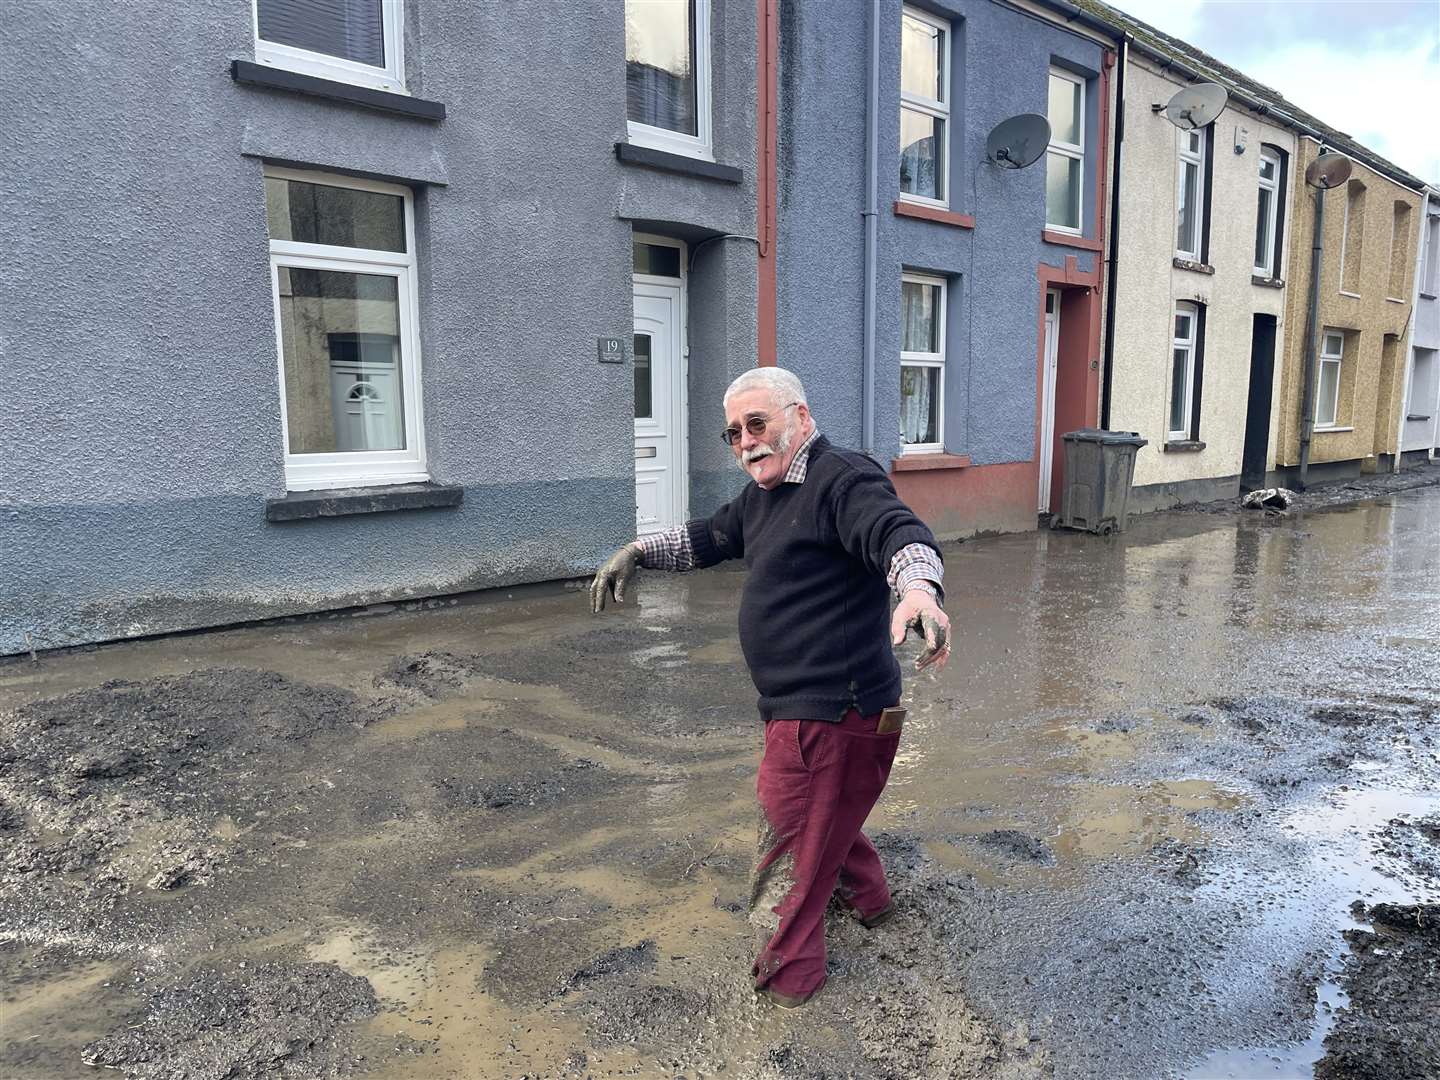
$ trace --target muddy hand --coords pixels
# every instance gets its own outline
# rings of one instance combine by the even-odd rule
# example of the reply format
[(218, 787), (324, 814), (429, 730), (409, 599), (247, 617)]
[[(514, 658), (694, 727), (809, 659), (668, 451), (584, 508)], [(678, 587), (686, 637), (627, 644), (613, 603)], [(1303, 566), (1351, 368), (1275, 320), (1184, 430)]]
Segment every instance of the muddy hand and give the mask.
[(903, 597), (892, 618), (892, 641), (895, 646), (902, 644), (909, 630), (914, 629), (925, 639), (926, 647), (915, 662), (915, 670), (923, 670), (933, 665), (938, 670), (944, 666), (949, 657), (949, 620), (932, 595), (923, 590), (912, 590)]
[(597, 572), (591, 584), (590, 593), (592, 613), (600, 613), (604, 609), (608, 593), (618, 603), (622, 602), (626, 591), (633, 579), (638, 565), (638, 553), (633, 545), (626, 545), (615, 552)]

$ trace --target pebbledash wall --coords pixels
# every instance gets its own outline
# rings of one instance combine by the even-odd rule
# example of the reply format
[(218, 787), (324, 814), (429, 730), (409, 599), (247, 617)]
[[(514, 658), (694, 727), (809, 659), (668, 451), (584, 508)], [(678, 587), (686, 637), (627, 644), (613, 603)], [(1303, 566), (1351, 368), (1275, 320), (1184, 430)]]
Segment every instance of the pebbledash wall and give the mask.
[[(253, 0), (137, 1), (102, 16), (83, 4), (19, 4), (6, 16), (12, 68), (0, 153), (11, 260), (4, 305), (7, 433), (0, 492), (0, 653), (584, 574), (636, 528), (631, 365), (597, 363), (597, 337), (632, 334), (631, 227), (690, 240), (691, 502), (699, 509), (742, 482), (714, 433), (720, 391), (756, 354), (756, 245), (719, 236), (756, 233), (756, 6), (753, 0), (711, 0), (714, 169), (711, 176), (660, 157), (660, 167), (618, 160), (627, 136), (625, 16), (622, 5), (492, 5), (440, 0), (404, 5), (406, 88), (414, 100), (445, 105), (439, 120), (236, 80), (231, 62), (254, 60)], [(393, 181), (414, 189), (424, 433), (431, 482), (464, 491), (460, 506), (268, 522), (265, 503), (286, 493), (263, 171), (267, 162)]]
[[(1312, 439), (1308, 477), (1310, 483), (1353, 476), (1393, 465), (1398, 443), (1411, 316), (1417, 221), (1424, 207), (1421, 195), (1354, 157), (1349, 181), (1325, 193), (1317, 353), (1322, 353), (1326, 331), (1339, 334), (1342, 347), (1333, 425), (1317, 422)], [(1299, 468), (1304, 348), (1316, 190), (1300, 183), (1292, 193), (1294, 230), (1290, 264), (1282, 387), (1278, 405), (1278, 436), (1275, 471), (1281, 481), (1292, 482)], [(1322, 149), (1315, 139), (1300, 139), (1296, 172), (1300, 176)], [(1317, 369), (1316, 396), (1321, 396), (1321, 378)]]
[[(1149, 443), (1137, 456), (1130, 507), (1142, 512), (1186, 502), (1234, 497), (1241, 481), (1255, 314), (1273, 316), (1285, 330), (1285, 251), (1291, 248), (1288, 191), (1295, 183), (1295, 137), (1232, 100), (1215, 122), (1197, 133), (1210, 153), (1201, 171), (1208, 177), (1199, 223), (1202, 258), (1186, 258), (1178, 251), (1180, 142), (1185, 136), (1151, 105), (1165, 102), (1189, 83), (1132, 48), (1126, 73), (1124, 135), (1117, 199), (1119, 226), (1110, 427), (1138, 432)], [(1204, 319), (1195, 332), (1185, 436), (1176, 438), (1170, 428), (1174, 396), (1185, 391), (1173, 380), (1177, 304)], [(1276, 215), (1281, 251), (1270, 245), (1271, 274), (1256, 269), (1259, 162), (1265, 148), (1277, 157)], [(1273, 461), (1274, 429), (1265, 440)], [(1278, 378), (1269, 401), (1278, 395)]]
[[(1036, 528), (1038, 504), (1039, 388), (1046, 287), (1060, 288), (1064, 302), (1056, 431), (1094, 424), (1097, 410), (1102, 246), (1104, 242), (1112, 50), (1082, 28), (1058, 25), (1039, 7), (978, 0), (935, 0), (922, 13), (947, 23), (951, 34), (949, 125), (950, 194), (947, 207), (920, 207), (900, 201), (900, 66), (903, 5), (897, 0), (880, 2), (879, 175), (873, 456), (890, 466), (898, 491), (942, 537)], [(843, 14), (820, 0), (782, 5), (779, 86), (778, 359), (803, 377), (819, 426), (838, 444), (862, 448), (869, 5), (848, 5)], [(1051, 67), (1068, 70), (1086, 83), (1082, 226), (1078, 236), (1046, 232), (1046, 161), (1018, 171), (1000, 169), (985, 160), (985, 139), (996, 123), (1021, 113), (1046, 114)], [(947, 283), (943, 454), (902, 455), (900, 432), (901, 280), (906, 271), (937, 277)]]

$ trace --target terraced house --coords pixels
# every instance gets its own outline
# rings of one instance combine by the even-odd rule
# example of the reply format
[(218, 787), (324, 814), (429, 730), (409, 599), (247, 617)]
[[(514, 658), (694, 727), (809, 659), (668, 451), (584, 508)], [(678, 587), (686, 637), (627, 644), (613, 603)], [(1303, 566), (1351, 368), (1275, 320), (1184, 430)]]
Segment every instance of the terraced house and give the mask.
[[(941, 536), (1028, 529), (1057, 502), (1063, 476), (1060, 434), (1097, 421), (1114, 48), (1109, 30), (1096, 20), (1075, 19), (1068, 6), (961, 0), (841, 6), (814, 0), (798, 0), (782, 6), (779, 163), (778, 358), (804, 378), (820, 423), (840, 442), (863, 447), (890, 469), (898, 491)], [(987, 138), (998, 124), (1024, 113), (1048, 118), (1051, 138), (1033, 148), (1039, 159), (1026, 168), (1007, 169), (987, 153)]]
[(741, 482), (714, 430), (721, 390), (757, 357), (757, 281), (773, 250), (757, 242), (757, 62), (762, 28), (754, 0), (576, 5), (394, 0), (138, 0), (118, 6), (26, 2), (6, 11), (16, 78), (0, 137), (10, 241), (28, 270), (10, 281), (3, 319), (11, 364), (9, 444), (0, 478), (0, 653), (579, 575), (638, 527), (665, 525)]

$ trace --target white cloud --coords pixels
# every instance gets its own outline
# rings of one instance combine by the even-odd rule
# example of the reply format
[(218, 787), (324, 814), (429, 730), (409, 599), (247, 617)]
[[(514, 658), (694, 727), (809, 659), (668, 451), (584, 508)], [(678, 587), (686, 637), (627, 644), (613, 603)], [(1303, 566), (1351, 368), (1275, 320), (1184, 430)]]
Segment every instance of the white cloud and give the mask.
[(1278, 90), (1296, 104), (1423, 179), (1440, 182), (1440, 136), (1434, 120), (1434, 108), (1440, 100), (1440, 70), (1434, 41), (1420, 41), (1351, 51), (1312, 41), (1267, 51), (1264, 55), (1243, 58), (1236, 66), (1254, 78)]
[(1428, 4), (1367, 4), (1264, 0), (1242, 4), (1227, 0), (1118, 0), (1122, 10), (1213, 55), (1285, 95), (1290, 101), (1421, 178), (1440, 184), (1440, 133), (1433, 116), (1440, 97), (1440, 29)]

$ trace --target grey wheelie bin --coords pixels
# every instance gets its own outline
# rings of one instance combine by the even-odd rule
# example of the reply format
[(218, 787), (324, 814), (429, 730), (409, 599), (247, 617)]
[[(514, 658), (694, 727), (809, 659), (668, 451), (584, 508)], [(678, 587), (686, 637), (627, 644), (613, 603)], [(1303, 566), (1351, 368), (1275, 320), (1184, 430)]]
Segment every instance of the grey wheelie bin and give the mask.
[(1128, 498), (1132, 483), (1136, 453), (1148, 443), (1136, 433), (1086, 428), (1062, 434), (1065, 447), (1065, 469), (1061, 511), (1053, 525), (1108, 535), (1126, 529)]

